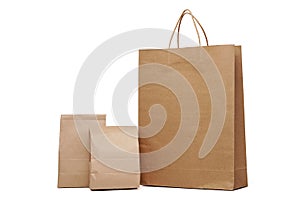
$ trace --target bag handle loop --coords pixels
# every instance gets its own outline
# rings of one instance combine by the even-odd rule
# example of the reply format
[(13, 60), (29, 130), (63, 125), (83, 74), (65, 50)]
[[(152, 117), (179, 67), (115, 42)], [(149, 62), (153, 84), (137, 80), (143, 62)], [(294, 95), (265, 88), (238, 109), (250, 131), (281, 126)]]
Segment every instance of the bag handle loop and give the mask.
[(177, 22), (173, 31), (169, 42), (169, 46), (168, 47), (170, 48), (172, 40), (174, 36), (177, 27), (177, 46), (179, 49), (179, 36), (181, 24), (183, 17), (187, 14), (191, 16), (192, 17), (193, 23), (197, 33), (199, 45), (201, 45), (200, 37), (198, 29), (196, 23), (198, 24), (202, 31), (205, 37), (207, 46), (209, 45), (208, 43), (208, 39), (203, 27), (202, 26), (198, 20), (192, 13), (189, 9), (185, 9), (182, 13)]

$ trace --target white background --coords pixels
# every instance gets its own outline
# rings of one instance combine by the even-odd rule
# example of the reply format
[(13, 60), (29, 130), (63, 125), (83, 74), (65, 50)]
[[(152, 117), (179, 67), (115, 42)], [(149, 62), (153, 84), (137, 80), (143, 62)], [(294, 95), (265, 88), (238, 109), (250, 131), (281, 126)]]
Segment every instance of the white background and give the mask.
[[(208, 199), (250, 199), (264, 197), (294, 198), (299, 196), (298, 190), (300, 177), (299, 152), (299, 120), (300, 106), (299, 87), (300, 83), (299, 72), (300, 65), (299, 58), (300, 35), (299, 24), (300, 13), (297, 1), (286, 0), (282, 1), (214, 1), (182, 1), (168, 0), (134, 1), (130, 0), (122, 1), (61, 1), (10, 1), (0, 2), (0, 135), (1, 160), (0, 169), (0, 199), (30, 198), (35, 199), (43, 198), (50, 199), (102, 199), (106, 198), (117, 199), (191, 198)], [(122, 32), (140, 28), (157, 28), (172, 29), (180, 13), (184, 8), (190, 8), (201, 21), (207, 32), (211, 44), (241, 44), (243, 48), (243, 58), (248, 166), (249, 187), (232, 192), (190, 189), (141, 187), (137, 190), (108, 191), (92, 192), (88, 189), (56, 189), (60, 113), (72, 113), (73, 92), (75, 80), (83, 62), (96, 47), (109, 38)], [(103, 113), (110, 104), (110, 96), (97, 97), (96, 112)], [(190, 23), (186, 19), (185, 34), (197, 39)], [(133, 55), (124, 66), (127, 70), (137, 63), (137, 58)], [(134, 120), (136, 116), (136, 102), (133, 98), (130, 108)], [(112, 75), (111, 82), (116, 81)]]

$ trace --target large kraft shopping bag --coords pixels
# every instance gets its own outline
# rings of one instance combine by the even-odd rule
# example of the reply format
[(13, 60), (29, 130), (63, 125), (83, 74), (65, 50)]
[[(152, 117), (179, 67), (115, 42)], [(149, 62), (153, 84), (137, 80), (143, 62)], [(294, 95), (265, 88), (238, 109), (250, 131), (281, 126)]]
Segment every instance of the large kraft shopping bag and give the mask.
[[(241, 50), (241, 46), (227, 45), (207, 46), (195, 47), (139, 50), (139, 135), (141, 166), (141, 185), (148, 185), (193, 188), (220, 189), (231, 190), (247, 186), (246, 150), (245, 143), (244, 112)], [(185, 10), (180, 17), (174, 30), (172, 38), (177, 27), (179, 32), (181, 20), (185, 14), (191, 15), (194, 23), (198, 23), (203, 31), (202, 27), (189, 10)], [(208, 45), (207, 38), (205, 32), (204, 33)], [(179, 36), (177, 42), (179, 46)]]
[(106, 126), (106, 115), (61, 115), (61, 121), (59, 151), (59, 160), (58, 187), (88, 187), (93, 190), (104, 189), (119, 189), (138, 188), (140, 177), (139, 156), (139, 151), (136, 127), (128, 126), (129, 127), (117, 126)]

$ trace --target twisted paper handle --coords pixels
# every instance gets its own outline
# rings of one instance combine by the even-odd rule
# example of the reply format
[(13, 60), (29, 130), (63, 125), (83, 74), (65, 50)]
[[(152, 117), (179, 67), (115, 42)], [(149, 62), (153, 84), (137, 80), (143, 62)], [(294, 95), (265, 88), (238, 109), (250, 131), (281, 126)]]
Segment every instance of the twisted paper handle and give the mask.
[(181, 24), (183, 17), (187, 14), (191, 16), (193, 21), (193, 23), (197, 33), (199, 45), (201, 45), (200, 37), (198, 29), (196, 23), (198, 24), (202, 31), (205, 37), (207, 46), (208, 46), (208, 39), (204, 29), (198, 20), (192, 13), (189, 9), (185, 9), (180, 16), (175, 26), (173, 31), (169, 42), (169, 46), (168, 47), (170, 48), (172, 40), (174, 36), (177, 27), (177, 46), (179, 49), (179, 36)]

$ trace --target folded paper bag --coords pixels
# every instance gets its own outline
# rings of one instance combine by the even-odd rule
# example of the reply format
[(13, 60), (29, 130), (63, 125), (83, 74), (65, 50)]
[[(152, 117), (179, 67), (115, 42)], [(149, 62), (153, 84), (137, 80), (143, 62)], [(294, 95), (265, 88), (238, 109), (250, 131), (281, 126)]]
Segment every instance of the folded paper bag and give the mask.
[[(137, 188), (139, 185), (140, 174), (139, 173), (139, 163), (137, 131), (136, 127), (106, 127), (105, 115), (62, 115), (61, 120), (59, 160), (58, 187), (89, 187), (93, 190), (100, 189), (118, 189)], [(111, 162), (118, 157), (121, 158), (122, 162)], [(113, 151), (113, 147), (117, 147), (117, 151)], [(113, 166), (105, 166), (110, 164)]]
[(140, 183), (140, 176), (138, 140), (137, 137), (137, 127), (110, 127), (102, 126), (103, 130), (101, 134), (99, 129), (95, 131), (91, 130), (90, 132), (91, 150), (91, 154), (89, 187), (91, 190), (114, 189), (123, 189), (138, 188)]
[(89, 141), (87, 141), (89, 137), (89, 121), (99, 120), (105, 120), (105, 115), (62, 115), (60, 123), (60, 130), (59, 153), (58, 186), (59, 188), (66, 187), (89, 187), (89, 163), (90, 159), (89, 146)]

